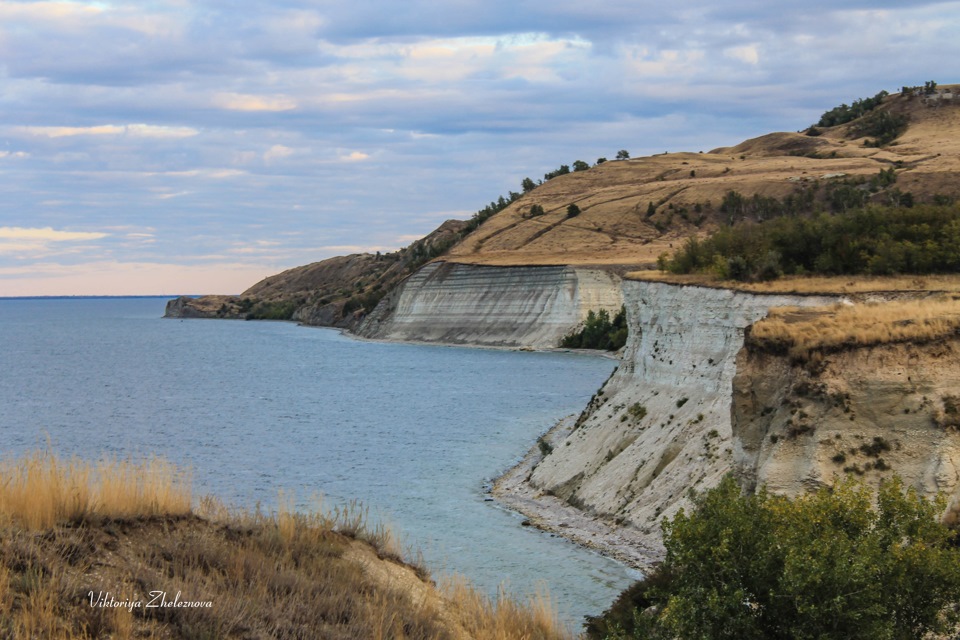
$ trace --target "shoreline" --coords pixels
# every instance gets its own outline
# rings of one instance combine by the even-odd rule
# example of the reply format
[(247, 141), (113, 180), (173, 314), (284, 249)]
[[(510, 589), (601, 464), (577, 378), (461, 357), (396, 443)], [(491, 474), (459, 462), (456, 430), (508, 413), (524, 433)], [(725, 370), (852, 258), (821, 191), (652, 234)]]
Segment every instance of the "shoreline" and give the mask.
[(560, 347), (532, 347), (488, 344), (464, 343), (454, 343), (435, 341), (427, 341), (393, 338), (372, 338), (358, 335), (348, 328), (329, 326), (314, 325), (298, 322), (298, 325), (308, 328), (327, 329), (333, 329), (339, 331), (343, 335), (357, 341), (390, 344), (403, 344), (421, 346), (432, 346), (453, 348), (480, 349), (503, 351), (513, 351), (531, 353), (565, 353), (573, 355), (600, 357), (616, 361), (621, 360), (621, 351), (614, 352), (591, 349), (576, 349)]
[(572, 430), (576, 420), (574, 415), (562, 419), (545, 433), (538, 440), (517, 464), (505, 471), (493, 481), (490, 494), (499, 504), (523, 515), (528, 519), (524, 524), (565, 538), (577, 544), (620, 562), (632, 569), (647, 572), (663, 558), (664, 548), (651, 547), (649, 543), (650, 536), (632, 528), (620, 526), (599, 516), (595, 516), (571, 506), (564, 501), (529, 484), (528, 479), (533, 469), (543, 457), (539, 444), (541, 439), (551, 446), (558, 446)]

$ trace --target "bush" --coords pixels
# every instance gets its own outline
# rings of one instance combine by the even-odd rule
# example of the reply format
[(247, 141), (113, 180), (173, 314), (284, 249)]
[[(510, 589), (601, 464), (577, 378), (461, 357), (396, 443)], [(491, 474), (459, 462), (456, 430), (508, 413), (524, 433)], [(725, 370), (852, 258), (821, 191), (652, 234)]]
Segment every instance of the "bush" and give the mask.
[[(775, 279), (783, 274), (868, 274), (872, 275), (942, 273), (960, 271), (960, 206), (916, 205), (906, 194), (892, 193), (902, 206), (855, 208), (842, 215), (820, 214), (811, 218), (795, 217), (778, 218), (761, 223), (746, 221), (722, 228), (706, 239), (691, 238), (671, 255), (664, 255), (657, 261), (660, 269), (674, 273), (713, 273), (722, 278), (742, 281)], [(837, 207), (845, 207), (866, 192), (841, 184), (830, 196)]]
[(625, 307), (621, 308), (611, 322), (608, 310), (602, 309), (598, 312), (589, 311), (584, 326), (580, 331), (572, 333), (561, 340), (560, 347), (565, 348), (599, 349), (611, 351), (617, 351), (625, 345), (628, 334), (626, 320)]
[(875, 139), (865, 142), (866, 146), (876, 147), (885, 146), (901, 135), (907, 127), (908, 119), (905, 115), (891, 113), (887, 111), (871, 112), (852, 127), (852, 132), (855, 137), (871, 136)]
[(870, 489), (856, 480), (846, 480), (833, 487), (793, 499), (762, 493), (744, 497), (730, 476), (717, 487), (696, 497), (694, 513), (681, 512), (664, 526), (667, 558), (646, 587), (633, 587), (631, 600), (638, 603), (630, 619), (640, 631), (628, 631), (621, 605), (619, 621), (607, 620), (608, 627), (617, 626), (626, 631), (609, 637), (653, 637), (731, 639), (913, 639), (952, 628), (958, 616), (949, 605), (960, 599), (960, 551), (952, 543), (952, 532), (938, 520), (946, 501), (922, 499), (896, 479), (881, 484), (875, 505)]
[(881, 104), (884, 98), (889, 95), (887, 91), (882, 91), (871, 98), (859, 99), (853, 102), (850, 106), (843, 104), (828, 111), (822, 115), (816, 126), (823, 127), (831, 127), (850, 122), (862, 116), (871, 111)]

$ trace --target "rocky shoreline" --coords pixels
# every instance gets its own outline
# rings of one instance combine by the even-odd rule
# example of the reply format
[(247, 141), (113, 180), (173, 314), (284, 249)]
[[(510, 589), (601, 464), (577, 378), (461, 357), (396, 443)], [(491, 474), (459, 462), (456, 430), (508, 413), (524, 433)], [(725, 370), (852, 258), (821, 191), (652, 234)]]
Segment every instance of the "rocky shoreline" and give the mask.
[(558, 535), (640, 571), (647, 571), (663, 557), (664, 548), (649, 546), (650, 537), (637, 530), (619, 525), (605, 518), (591, 514), (571, 506), (562, 500), (529, 484), (529, 477), (533, 469), (543, 458), (540, 440), (552, 447), (560, 445), (572, 430), (575, 423), (575, 416), (570, 416), (561, 420), (541, 437), (538, 441), (516, 465), (506, 471), (493, 482), (490, 493), (502, 505), (526, 516), (525, 525)]

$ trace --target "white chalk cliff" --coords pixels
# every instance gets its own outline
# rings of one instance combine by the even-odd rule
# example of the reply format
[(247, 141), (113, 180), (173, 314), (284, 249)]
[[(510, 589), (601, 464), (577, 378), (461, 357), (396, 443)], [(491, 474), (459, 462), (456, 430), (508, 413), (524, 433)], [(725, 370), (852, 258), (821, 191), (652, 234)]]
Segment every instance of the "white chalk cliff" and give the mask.
[(529, 479), (530, 484), (576, 507), (617, 525), (631, 526), (649, 535), (649, 543), (655, 548), (659, 540), (659, 521), (688, 503), (687, 494), (690, 488), (704, 489), (715, 485), (732, 467), (731, 392), (738, 354), (744, 343), (744, 329), (777, 306), (817, 306), (836, 302), (836, 298), (821, 296), (759, 295), (720, 289), (625, 280), (623, 284), (630, 334), (621, 365), (591, 402), (575, 430), (535, 467)]
[(426, 265), (398, 286), (361, 324), (356, 331), (358, 335), (369, 338), (438, 343), (543, 348), (556, 347), (562, 337), (570, 333), (583, 321), (590, 310), (606, 309), (612, 312), (619, 310), (622, 304), (620, 277), (600, 270), (565, 266), (530, 267), (494, 267), (438, 262)]

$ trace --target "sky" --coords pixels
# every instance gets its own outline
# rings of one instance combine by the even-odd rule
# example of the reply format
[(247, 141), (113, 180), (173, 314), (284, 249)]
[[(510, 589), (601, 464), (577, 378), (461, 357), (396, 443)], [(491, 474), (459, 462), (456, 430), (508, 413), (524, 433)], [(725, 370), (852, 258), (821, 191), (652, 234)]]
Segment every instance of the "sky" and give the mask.
[(591, 164), (624, 148), (634, 157), (669, 151), (706, 151), (774, 131), (801, 130), (835, 105), (907, 85), (960, 82), (960, 2), (833, 0), (677, 0), (672, 2), (637, 0), (351, 0), (81, 2), (0, 0), (0, 296), (239, 293), (264, 276), (336, 255), (400, 248), (451, 218), (466, 218), (492, 200), (579, 158)]

